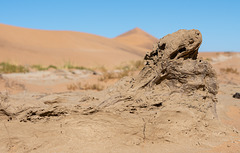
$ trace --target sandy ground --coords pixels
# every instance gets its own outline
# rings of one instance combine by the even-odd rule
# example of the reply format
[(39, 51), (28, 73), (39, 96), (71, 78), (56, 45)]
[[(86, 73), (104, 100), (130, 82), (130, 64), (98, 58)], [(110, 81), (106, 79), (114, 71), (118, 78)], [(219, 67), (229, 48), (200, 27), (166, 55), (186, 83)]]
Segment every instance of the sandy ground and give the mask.
[[(219, 61), (211, 61), (218, 74), (220, 85), (218, 96), (217, 113), (223, 128), (230, 128), (232, 133), (225, 135), (225, 132), (218, 134), (223, 135), (222, 139), (216, 138), (210, 138), (212, 133), (206, 133), (209, 140), (204, 140), (187, 139), (179, 135), (169, 136), (176, 141), (168, 141), (168, 139), (157, 139), (146, 136), (143, 132), (145, 122), (135, 114), (130, 117), (126, 114), (120, 115), (109, 112), (101, 112), (91, 115), (79, 115), (78, 109), (74, 110), (70, 115), (48, 117), (42, 120), (36, 122), (22, 121), (15, 119), (10, 120), (0, 113), (1, 121), (0, 152), (93, 152), (207, 152), (211, 153), (228, 152), (233, 153), (240, 152), (240, 137), (238, 133), (240, 130), (240, 100), (231, 97), (236, 92), (240, 92), (239, 80), (239, 74), (228, 72), (224, 73), (220, 68), (230, 67), (221, 63), (225, 62), (229, 64), (229, 60), (239, 61), (235, 53), (233, 53), (234, 57), (222, 58), (227, 53), (223, 53), (212, 57), (212, 59), (220, 59)], [(65, 102), (64, 97), (68, 99), (69, 103), (80, 100), (83, 95), (91, 95), (94, 91), (71, 91), (66, 87), (70, 84), (80, 82), (99, 82), (98, 78), (102, 74), (94, 74), (90, 71), (82, 70), (74, 70), (71, 72), (64, 70), (46, 71), (21, 74), (3, 74), (1, 81), (1, 98), (3, 102), (6, 97), (14, 97), (17, 103), (22, 107), (20, 99), (27, 100), (33, 97), (46, 98), (43, 100), (52, 103)], [(177, 117), (168, 113), (164, 118), (180, 120), (180, 116)], [(238, 64), (234, 62), (231, 66), (239, 71)], [(113, 80), (106, 84), (110, 85), (117, 80)], [(154, 133), (151, 128), (149, 133)], [(201, 139), (205, 139), (204, 135)], [(73, 99), (69, 100), (70, 96)], [(221, 77), (223, 75), (228, 77)], [(38, 106), (36, 103), (34, 107)], [(56, 95), (58, 98), (56, 101)]]
[[(81, 152), (85, 153), (98, 152), (140, 152), (187, 153), (185, 152), (198, 153), (204, 152), (211, 153), (235, 153), (240, 152), (240, 99), (236, 99), (232, 97), (234, 93), (240, 92), (240, 53), (222, 53), (218, 52), (208, 53), (201, 52), (199, 56), (209, 61), (217, 73), (219, 85), (219, 91), (217, 95), (217, 119), (221, 124), (210, 123), (203, 121), (199, 121), (200, 127), (192, 124), (195, 114), (170, 111), (164, 111), (164, 108), (157, 107), (141, 114), (135, 114), (131, 112), (121, 112), (119, 113), (106, 110), (95, 113), (90, 111), (85, 114), (83, 110), (92, 108), (84, 102), (89, 101), (94, 104), (99, 97), (104, 99), (107, 96), (97, 91), (79, 89), (73, 90), (71, 86), (80, 84), (84, 86), (85, 84), (92, 85), (100, 85), (106, 88), (115, 83), (119, 79), (112, 79), (105, 81), (100, 81), (101, 73), (84, 70), (54, 70), (25, 73), (0, 74), (0, 152), (18, 153), (34, 152), (38, 153), (47, 152)], [(35, 30), (13, 27), (5, 25), (0, 25), (3, 32), (0, 39), (0, 45), (1, 61), (9, 60), (14, 61), (18, 64), (58, 64), (65, 60), (72, 60), (76, 65), (88, 66), (101, 63), (106, 64), (113, 63), (117, 65), (125, 61), (142, 59), (142, 55), (155, 38), (151, 37), (138, 28), (113, 39), (82, 33), (65, 31), (60, 32)], [(138, 34), (143, 41), (148, 43), (141, 46), (142, 42), (136, 41), (129, 42), (129, 39), (135, 39)], [(9, 115), (5, 110), (18, 113)], [(53, 50), (52, 55), (46, 54), (49, 50)], [(35, 39), (28, 39), (34, 35)]]
[[(137, 115), (131, 114), (117, 114), (109, 112), (100, 112), (89, 115), (82, 115), (78, 113), (79, 108), (72, 109), (69, 115), (55, 115), (31, 121), (15, 119), (10, 119), (3, 115), (4, 111), (0, 113), (1, 122), (0, 126), (2, 130), (0, 134), (0, 152), (184, 152), (207, 152), (211, 153), (228, 152), (236, 153), (240, 151), (240, 137), (238, 133), (240, 130), (240, 106), (239, 99), (231, 98), (235, 92), (240, 90), (240, 86), (228, 84), (220, 84), (218, 97), (217, 112), (219, 120), (221, 121), (223, 130), (218, 133), (205, 132), (205, 135), (194, 133), (190, 139), (182, 136), (182, 134), (156, 138), (151, 134), (157, 133), (148, 120), (147, 124), (142, 118)], [(43, 101), (47, 104), (61, 107), (61, 103), (65, 105), (72, 105), (72, 103), (80, 103), (79, 107), (83, 107), (79, 101), (84, 101), (85, 95), (91, 95), (93, 91), (83, 92), (67, 92), (51, 94), (45, 93), (46, 94), (24, 92), (8, 95), (4, 92), (1, 93), (1, 100), (4, 101), (11, 97), (18, 107), (25, 108), (26, 104), (33, 105), (32, 108), (37, 107), (42, 107), (38, 103), (39, 99)], [(162, 122), (163, 131), (162, 135), (166, 136), (168, 126), (174, 125), (174, 121), (180, 121), (184, 119), (180, 116), (166, 111), (165, 116), (162, 116), (157, 120)], [(225, 134), (224, 128), (232, 130), (230, 134)], [(214, 137), (216, 134), (222, 138)], [(32, 101), (34, 96), (36, 102)], [(187, 122), (182, 124), (190, 125)], [(197, 141), (194, 137), (198, 137)], [(213, 126), (210, 128), (217, 128)]]

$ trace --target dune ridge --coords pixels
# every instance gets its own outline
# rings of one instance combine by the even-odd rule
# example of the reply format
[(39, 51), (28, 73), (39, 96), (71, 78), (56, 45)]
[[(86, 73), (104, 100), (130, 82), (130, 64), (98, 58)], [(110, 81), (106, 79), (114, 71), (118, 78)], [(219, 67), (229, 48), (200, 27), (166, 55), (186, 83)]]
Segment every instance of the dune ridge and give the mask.
[(144, 47), (137, 47), (133, 45), (119, 42), (112, 39), (92, 34), (85, 33), (81, 32), (67, 31), (60, 31), (40, 30), (17, 27), (3, 24), (0, 24), (1, 35), (0, 36), (0, 52), (2, 56), (0, 57), (0, 61), (7, 61), (14, 62), (18, 64), (41, 64), (45, 65), (54, 64), (61, 64), (67, 61), (71, 61), (75, 64), (85, 66), (108, 65), (116, 65), (121, 63), (125, 61), (142, 59), (141, 58), (145, 51), (146, 52)]
[(158, 41), (159, 40), (155, 37), (149, 34), (141, 29), (137, 27), (114, 38), (113, 39), (119, 42), (140, 48), (144, 48), (146, 50), (152, 51), (151, 50), (153, 47), (153, 43)]

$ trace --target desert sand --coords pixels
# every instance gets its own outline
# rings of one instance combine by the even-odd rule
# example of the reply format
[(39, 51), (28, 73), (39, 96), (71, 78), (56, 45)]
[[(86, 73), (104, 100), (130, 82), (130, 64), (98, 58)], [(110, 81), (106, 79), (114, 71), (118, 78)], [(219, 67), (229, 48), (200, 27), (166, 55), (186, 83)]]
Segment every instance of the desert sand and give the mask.
[[(240, 127), (240, 100), (232, 97), (233, 93), (240, 92), (239, 68), (240, 54), (227, 52), (223, 53), (217, 52), (212, 53), (198, 52), (202, 40), (201, 33), (196, 30), (185, 31), (183, 30), (163, 38), (145, 56), (144, 50), (149, 48), (150, 43), (154, 44), (154, 37), (146, 37), (140, 40), (134, 39), (140, 33), (140, 38), (144, 36), (144, 32), (138, 28), (127, 34), (111, 39), (93, 35), (76, 32), (46, 31), (27, 29), (2, 25), (6, 30), (5, 36), (0, 39), (1, 62), (8, 59), (19, 64), (60, 64), (66, 56), (76, 64), (87, 66), (106, 65), (112, 62), (117, 65), (125, 61), (144, 59), (145, 63), (144, 68), (127, 77), (120, 79), (110, 79), (106, 81), (98, 81), (103, 74), (97, 71), (83, 70), (53, 70), (22, 73), (1, 74), (0, 81), (0, 118), (1, 122), (0, 143), (0, 152), (129, 152), (207, 152), (211, 153), (228, 152), (240, 152), (240, 137), (239, 133)], [(74, 90), (68, 89), (69, 85), (79, 83), (102, 84), (105, 89), (100, 91), (78, 89)], [(64, 51), (64, 47), (69, 49), (69, 53)], [(108, 54), (103, 54), (103, 47)], [(84, 54), (83, 61), (79, 61)], [(184, 33), (184, 38), (180, 37)]]
[[(85, 66), (89, 67), (103, 65), (107, 66), (112, 65), (117, 65), (123, 62), (127, 61), (140, 59), (144, 55), (146, 51), (150, 51), (152, 47), (153, 42), (157, 40), (156, 38), (150, 36), (143, 31), (139, 29), (135, 29), (129, 34), (126, 34), (125, 39), (129, 39), (128, 36), (132, 39), (132, 35), (138, 35), (141, 40), (137, 39), (138, 44), (144, 43), (144, 46), (133, 45), (126, 43), (122, 43), (122, 39), (118, 40), (118, 37), (113, 39), (86, 33), (69, 31), (55, 31), (39, 30), (23, 28), (0, 24), (1, 35), (0, 36), (0, 53), (1, 55), (0, 60), (2, 61), (25, 65), (29, 64), (56, 65), (60, 65), (65, 63), (69, 61), (77, 65)], [(125, 58), (118, 58), (123, 57)]]
[(139, 52), (143, 51), (143, 55), (145, 54), (147, 50), (151, 50), (153, 46), (153, 43), (155, 43), (159, 40), (158, 39), (147, 33), (139, 28), (135, 28), (135, 29), (129, 31), (118, 36), (114, 38), (113, 39), (124, 44), (128, 44), (129, 46), (133, 46), (138, 48)]

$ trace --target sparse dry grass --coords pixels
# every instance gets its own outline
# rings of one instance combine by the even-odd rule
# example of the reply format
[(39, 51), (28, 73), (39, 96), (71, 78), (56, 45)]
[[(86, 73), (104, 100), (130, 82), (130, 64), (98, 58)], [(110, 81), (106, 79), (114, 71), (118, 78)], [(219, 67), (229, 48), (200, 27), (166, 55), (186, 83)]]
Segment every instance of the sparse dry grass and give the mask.
[(29, 72), (29, 69), (21, 65), (9, 64), (11, 63), (5, 62), (1, 62), (0, 65), (0, 73), (24, 73)]
[(210, 61), (210, 62), (214, 60), (211, 58), (207, 58), (204, 60)]
[(115, 74), (116, 75), (114, 72), (108, 71), (105, 67), (101, 66), (103, 67), (98, 68), (99, 70), (102, 74), (102, 75), (99, 79), (99, 81), (102, 81), (116, 78)]
[(138, 71), (143, 68), (144, 64), (144, 62), (139, 60), (140, 61), (133, 61), (128, 64), (121, 66), (116, 67), (116, 70), (114, 71), (108, 71), (105, 67), (101, 67), (100, 70), (102, 72), (102, 76), (99, 79), (99, 81), (106, 81), (110, 79), (120, 79), (126, 76), (133, 75), (134, 72), (137, 71)]
[(88, 70), (93, 71), (92, 69), (81, 66), (77, 66), (70, 63), (72, 62), (68, 62), (64, 64), (65, 65), (59, 67), (54, 65), (44, 66), (39, 64), (24, 66), (22, 65), (12, 64), (8, 62), (1, 62), (0, 65), (0, 73), (24, 73), (29, 72), (33, 70), (41, 71), (45, 71), (51, 69), (66, 69), (70, 70), (71, 69)]
[(95, 84), (87, 84), (89, 83), (82, 85), (79, 81), (78, 83), (74, 83), (67, 86), (67, 89), (70, 90), (95, 90), (100, 91), (104, 89), (104, 86), (100, 85), (99, 83)]
[(50, 65), (46, 67), (47, 66), (38, 65), (34, 65), (30, 66), (31, 68), (39, 71), (43, 71), (48, 70), (52, 68), (53, 69), (68, 69), (68, 70), (72, 69), (87, 70), (92, 70), (89, 68), (85, 68), (87, 67), (73, 65), (71, 62), (66, 62), (64, 65), (59, 67), (54, 65)]
[(238, 69), (230, 68), (221, 68), (220, 71), (225, 73), (229, 73), (238, 74), (240, 73), (236, 70)]
[(45, 67), (41, 65), (33, 65), (30, 67), (39, 71), (43, 71), (51, 69), (49, 68), (55, 69), (59, 69), (57, 67), (53, 65), (49, 65), (48, 67)]
[(70, 62), (66, 62), (63, 66), (64, 69), (75, 69), (84, 70), (88, 70), (92, 71), (92, 69), (81, 66), (77, 66), (73, 64)]
[(130, 72), (128, 69), (122, 69), (124, 70), (110, 71), (102, 71), (102, 76), (99, 77), (99, 81), (106, 81), (112, 79), (119, 79), (123, 77), (128, 76)]
[(137, 60), (139, 61), (135, 61), (131, 62), (133, 66), (136, 70), (141, 70), (144, 66), (144, 61), (142, 60)]

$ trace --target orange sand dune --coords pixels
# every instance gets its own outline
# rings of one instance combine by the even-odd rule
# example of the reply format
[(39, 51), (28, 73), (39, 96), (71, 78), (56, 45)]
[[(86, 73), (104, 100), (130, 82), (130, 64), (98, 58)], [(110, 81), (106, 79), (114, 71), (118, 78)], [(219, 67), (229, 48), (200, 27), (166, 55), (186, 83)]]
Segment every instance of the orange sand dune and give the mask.
[(135, 29), (129, 31), (125, 33), (114, 38), (114, 40), (118, 41), (119, 42), (123, 42), (121, 43), (127, 44), (131, 46), (134, 46), (143, 49), (143, 51), (151, 51), (152, 47), (153, 49), (153, 44), (159, 40), (156, 38), (144, 31), (139, 28), (135, 28)]
[[(78, 65), (87, 66), (96, 66), (103, 65), (110, 66), (119, 64), (125, 61), (142, 59), (142, 54), (143, 49), (130, 44), (124, 44), (114, 40), (100, 36), (95, 35), (81, 32), (65, 31), (56, 31), (38, 30), (23, 28), (1, 24), (0, 25), (0, 29), (1, 33), (0, 38), (0, 62), (5, 61), (18, 64), (41, 64), (46, 65), (53, 64), (57, 65), (61, 64), (62, 65), (70, 60), (74, 64)], [(135, 39), (134, 43), (138, 42)], [(143, 42), (146, 41), (144, 38)]]

